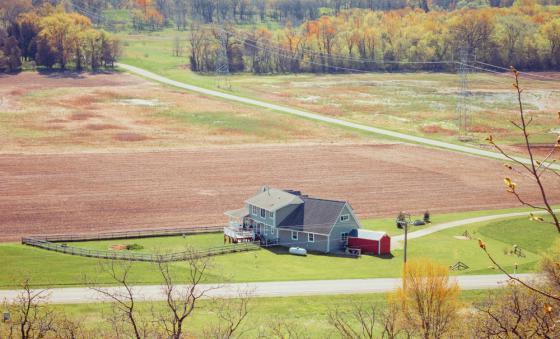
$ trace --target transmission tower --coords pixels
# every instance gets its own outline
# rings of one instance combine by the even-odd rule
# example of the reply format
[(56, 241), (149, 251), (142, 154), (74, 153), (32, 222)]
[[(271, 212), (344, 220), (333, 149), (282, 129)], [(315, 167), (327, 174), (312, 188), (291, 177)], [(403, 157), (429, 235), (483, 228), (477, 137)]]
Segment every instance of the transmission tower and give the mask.
[(227, 52), (228, 38), (226, 29), (223, 18), (221, 17), (220, 4), (219, 0), (216, 7), (217, 21), (218, 21), (217, 26), (219, 41), (219, 47), (216, 59), (215, 67), (215, 71), (218, 78), (217, 87), (220, 88), (230, 90), (231, 86), (229, 79), (230, 72), (229, 67), (229, 61)]
[(460, 84), (460, 90), (458, 95), (456, 109), (458, 122), (457, 124), (459, 131), (459, 139), (466, 142), (469, 138), (469, 131), (471, 115), (467, 99), (470, 93), (469, 90), (469, 82), (468, 73), (469, 71), (467, 67), (468, 63), (468, 55), (466, 49), (462, 48), (460, 52), (460, 59), (458, 73)]

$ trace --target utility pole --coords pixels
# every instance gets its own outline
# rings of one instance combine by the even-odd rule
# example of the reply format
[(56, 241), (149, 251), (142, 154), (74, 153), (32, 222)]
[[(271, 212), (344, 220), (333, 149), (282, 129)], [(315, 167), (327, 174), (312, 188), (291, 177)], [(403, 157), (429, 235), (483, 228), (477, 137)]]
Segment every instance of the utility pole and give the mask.
[(217, 88), (231, 89), (231, 85), (228, 77), (230, 72), (229, 67), (229, 60), (227, 52), (228, 44), (228, 39), (227, 32), (225, 29), (224, 21), (221, 15), (220, 4), (220, 0), (218, 0), (216, 7), (218, 26), (219, 48), (216, 60), (215, 71), (218, 77)]
[(468, 136), (470, 120), (470, 112), (467, 101), (467, 97), (469, 96), (469, 90), (468, 67), (467, 69), (468, 61), (468, 53), (466, 47), (461, 47), (460, 54), (460, 60), (459, 64), (458, 73), (460, 84), (460, 90), (458, 96), (456, 108), (458, 122), (459, 136), (459, 140), (464, 141), (468, 141)]

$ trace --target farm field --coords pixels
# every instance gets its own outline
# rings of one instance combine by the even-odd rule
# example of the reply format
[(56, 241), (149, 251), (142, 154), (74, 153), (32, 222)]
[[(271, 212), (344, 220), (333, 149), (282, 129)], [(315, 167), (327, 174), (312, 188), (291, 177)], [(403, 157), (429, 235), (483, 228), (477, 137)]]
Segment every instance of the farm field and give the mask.
[(264, 110), (176, 90), (123, 73), (104, 74), (48, 73), (25, 72), (16, 75), (0, 76), (0, 153), (42, 153), (95, 152), (168, 149), (203, 146), (218, 146), (234, 144), (252, 144), (310, 142), (375, 142), (371, 136), (357, 132), (324, 124), (319, 124), (282, 114), (272, 114)]
[[(457, 143), (458, 136), (456, 108), (460, 91), (459, 75), (451, 73), (370, 73), (364, 74), (319, 75), (311, 74), (257, 76), (248, 74), (230, 75), (231, 93), (281, 104), (364, 124), (415, 135)], [(474, 73), (469, 75), (470, 86), (466, 104), (471, 113), (470, 132), (473, 138), (472, 145), (485, 147), (484, 137), (492, 133), (499, 142), (510, 145), (512, 151), (519, 151), (518, 145), (521, 141), (515, 127), (508, 122), (518, 115), (515, 95), (511, 86), (512, 79), (507, 73), (502, 75), (483, 73)], [(204, 87), (217, 89), (218, 79), (214, 76), (197, 74), (190, 71), (187, 64), (188, 48), (188, 33), (180, 34), (170, 31), (139, 35), (122, 35), (125, 45), (121, 61), (173, 79)], [(558, 132), (554, 127), (557, 121), (556, 111), (560, 101), (560, 77), (558, 73), (548, 72), (544, 76), (555, 80), (533, 77), (522, 78), (522, 84), (525, 88), (524, 97), (526, 111), (534, 116), (532, 141), (539, 144), (549, 144), (555, 142)], [(185, 49), (183, 57), (175, 57), (171, 54), (175, 35), (181, 39)]]
[[(376, 305), (382, 308), (387, 302), (387, 296), (383, 294), (358, 294), (354, 295), (344, 295), (301, 297), (253, 298), (249, 304), (249, 314), (242, 326), (243, 337), (254, 338), (259, 337), (259, 332), (267, 331), (276, 326), (287, 325), (295, 333), (305, 333), (306, 337), (315, 337), (328, 338), (334, 333), (328, 319), (328, 312), (334, 309), (342, 311), (348, 310), (350, 301), (354, 305)], [(54, 305), (55, 309), (60, 310), (79, 320), (88, 328), (97, 329), (106, 325), (102, 316), (110, 311), (109, 304), (92, 304)], [(200, 336), (205, 327), (217, 321), (217, 317), (214, 311), (217, 304), (207, 300), (202, 300), (188, 325), (194, 336)], [(461, 292), (460, 301), (467, 307), (474, 303), (482, 300), (490, 293), (499, 293), (499, 290), (483, 291), (470, 290)], [(151, 308), (159, 309), (164, 307), (163, 303), (150, 303), (138, 302), (139, 315), (151, 316)], [(381, 332), (381, 328), (376, 328), (377, 331)], [(265, 324), (256, 327), (255, 324)]]
[[(428, 209), (434, 214), (449, 212), (515, 207), (519, 204), (504, 191), (502, 180), (507, 170), (499, 162), (472, 156), (402, 144), (354, 145), (318, 144), (263, 145), (233, 146), (218, 149), (205, 147), (179, 151), (20, 155), (0, 155), (0, 169), (5, 183), (0, 188), (0, 224), (4, 227), (0, 241), (14, 241), (24, 235), (41, 233), (90, 232), (113, 230), (199, 226), (226, 223), (224, 211), (241, 207), (246, 199), (263, 185), (281, 188), (296, 188), (311, 196), (348, 200), (360, 218), (379, 216), (392, 217), (402, 210), (419, 214)], [(524, 178), (518, 181), (519, 191), (531, 201), (537, 198), (533, 183)], [(560, 190), (550, 182), (550, 198), (553, 203), (560, 202)]]
[[(485, 241), (490, 252), (506, 269), (513, 270), (514, 263), (519, 265), (518, 272), (532, 272), (542, 253), (559, 237), (548, 224), (535, 224), (524, 217), (488, 222), (478, 223), (437, 232), (427, 236), (410, 240), (409, 245), (409, 257), (414, 258), (428, 258), (446, 265), (452, 265), (459, 261), (466, 263), (470, 268), (462, 271), (453, 271), (452, 274), (488, 274), (497, 273), (479, 247), (476, 239), (480, 238)], [(392, 250), (393, 258), (381, 258), (369, 256), (363, 256), (358, 259), (317, 254), (310, 254), (306, 257), (290, 256), (285, 248), (274, 248), (255, 251), (231, 254), (213, 257), (213, 263), (207, 278), (208, 282), (228, 281), (233, 282), (275, 281), (396, 277), (401, 274), (403, 249)], [(0, 288), (9, 288), (25, 277), (30, 277), (33, 284), (59, 286), (84, 284), (84, 276), (95, 276), (100, 283), (110, 283), (110, 279), (103, 273), (99, 271), (98, 260), (57, 253), (13, 243), (0, 244), (0, 255), (7, 260), (7, 268), (0, 273)], [(221, 234), (187, 236), (186, 240), (179, 237), (168, 237), (158, 238), (159, 248), (162, 252), (167, 249), (174, 250), (190, 245), (201, 246), (214, 246), (223, 242)], [(159, 273), (153, 265), (148, 263), (135, 263), (131, 273), (131, 280), (137, 284), (156, 284), (160, 282)], [(112, 244), (135, 243), (146, 245), (145, 251), (150, 251), (150, 247), (156, 239), (130, 239), (113, 241), (73, 243), (72, 246), (106, 249)], [(514, 234), (525, 231), (529, 226), (537, 230), (533, 236), (527, 238), (519, 243)], [(185, 272), (185, 265), (179, 262), (171, 265), (174, 273), (179, 275)], [(507, 252), (516, 244), (522, 248), (524, 257), (518, 257)], [(466, 231), (472, 236), (472, 240), (465, 240), (460, 237)], [(541, 238), (547, 238), (538, 246), (533, 245)], [(508, 226), (506, 232), (503, 224)]]

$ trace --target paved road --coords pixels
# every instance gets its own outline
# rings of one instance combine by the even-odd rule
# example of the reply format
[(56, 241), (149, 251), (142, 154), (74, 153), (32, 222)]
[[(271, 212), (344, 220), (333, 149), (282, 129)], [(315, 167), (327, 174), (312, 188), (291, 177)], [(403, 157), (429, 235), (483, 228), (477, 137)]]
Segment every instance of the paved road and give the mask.
[[(152, 80), (180, 88), (210, 96), (218, 97), (224, 99), (274, 110), (314, 120), (338, 125), (394, 138), (408, 142), (412, 142), (466, 153), (476, 155), (502, 160), (507, 160), (503, 155), (498, 153), (465, 146), (448, 143), (431, 139), (406, 134), (355, 123), (335, 118), (333, 118), (288, 107), (274, 104), (208, 89), (176, 81), (134, 66), (118, 63), (117, 66), (128, 71)], [(516, 157), (516, 159), (526, 164), (530, 162), (528, 158)], [(550, 168), (560, 170), (560, 165), (551, 165)]]
[[(239, 296), (241, 292), (246, 292), (255, 297), (263, 297), (321, 295), (351, 294), (368, 293), (377, 293), (393, 291), (401, 284), (400, 278), (378, 278), (373, 279), (326, 280), (304, 281), (268, 282), (227, 284), (221, 285), (201, 285), (201, 289), (207, 291), (207, 297), (219, 297), (226, 298)], [(50, 303), (95, 303), (109, 300), (98, 293), (88, 288), (56, 288), (48, 291)], [(473, 275), (452, 277), (452, 280), (457, 281), (463, 290), (470, 290), (494, 288), (502, 286), (507, 278), (503, 275)], [(151, 301), (165, 300), (161, 286), (155, 285), (148, 286), (136, 286), (132, 289), (138, 300)], [(0, 301), (5, 300), (9, 301), (14, 299), (20, 292), (16, 290), (0, 290)], [(116, 292), (125, 292), (119, 287), (109, 287), (106, 289)], [(517, 276), (525, 280), (534, 276), (529, 274), (521, 274)]]
[[(515, 212), (511, 213), (492, 215), (472, 218), (460, 220), (439, 224), (419, 230), (408, 233), (408, 239), (413, 239), (421, 237), (446, 229), (470, 224), (498, 219), (521, 216), (528, 216), (529, 212)], [(392, 248), (396, 248), (400, 246), (400, 242), (404, 240), (404, 235), (399, 235), (391, 237), (391, 244)], [(547, 212), (541, 211), (531, 212), (534, 214), (542, 214)]]

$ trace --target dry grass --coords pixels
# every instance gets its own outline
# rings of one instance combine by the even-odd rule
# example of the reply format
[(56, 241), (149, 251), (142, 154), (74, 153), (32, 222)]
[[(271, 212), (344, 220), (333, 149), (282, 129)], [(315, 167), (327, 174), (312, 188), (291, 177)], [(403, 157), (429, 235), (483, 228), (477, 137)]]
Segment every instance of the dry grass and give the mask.
[(0, 147), (2, 152), (34, 153), (39, 152), (112, 151), (116, 150), (177, 148), (208, 145), (318, 142), (372, 142), (371, 138), (358, 133), (289, 116), (231, 103), (171, 89), (125, 74), (113, 74), (55, 77), (30, 72), (0, 78), (0, 95), (3, 99), (0, 108)]

